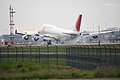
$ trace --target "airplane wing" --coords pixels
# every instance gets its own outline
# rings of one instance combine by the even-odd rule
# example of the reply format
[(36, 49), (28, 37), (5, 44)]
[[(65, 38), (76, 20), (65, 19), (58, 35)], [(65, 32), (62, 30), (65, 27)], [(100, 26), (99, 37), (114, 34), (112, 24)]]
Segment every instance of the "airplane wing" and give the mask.
[(76, 33), (77, 34), (74, 33), (64, 33), (62, 34), (73, 35), (79, 35)]
[(46, 37), (56, 39), (56, 36), (49, 34), (44, 34), (43, 37)]

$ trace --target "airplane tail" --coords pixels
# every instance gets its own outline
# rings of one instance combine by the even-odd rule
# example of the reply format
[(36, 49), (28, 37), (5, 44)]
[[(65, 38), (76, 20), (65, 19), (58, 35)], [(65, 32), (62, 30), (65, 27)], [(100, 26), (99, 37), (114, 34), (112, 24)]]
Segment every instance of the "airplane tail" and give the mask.
[(76, 29), (79, 33), (80, 29), (82, 17), (82, 14), (80, 14), (75, 24)]

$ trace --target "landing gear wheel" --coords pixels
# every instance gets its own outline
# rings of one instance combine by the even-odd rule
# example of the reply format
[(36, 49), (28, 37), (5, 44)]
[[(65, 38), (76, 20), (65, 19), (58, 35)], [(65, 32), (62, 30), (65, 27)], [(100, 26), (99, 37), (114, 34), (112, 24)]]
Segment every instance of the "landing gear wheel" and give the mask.
[(50, 40), (46, 43), (49, 45), (51, 45), (51, 40)]

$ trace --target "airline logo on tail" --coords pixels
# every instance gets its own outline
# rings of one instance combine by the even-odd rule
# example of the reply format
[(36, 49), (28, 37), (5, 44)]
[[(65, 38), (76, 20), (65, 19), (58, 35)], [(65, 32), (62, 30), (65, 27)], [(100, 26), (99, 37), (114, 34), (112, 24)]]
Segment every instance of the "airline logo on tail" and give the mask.
[(75, 26), (78, 32), (80, 31), (81, 22), (82, 18), (82, 14), (81, 16), (80, 14), (75, 24)]

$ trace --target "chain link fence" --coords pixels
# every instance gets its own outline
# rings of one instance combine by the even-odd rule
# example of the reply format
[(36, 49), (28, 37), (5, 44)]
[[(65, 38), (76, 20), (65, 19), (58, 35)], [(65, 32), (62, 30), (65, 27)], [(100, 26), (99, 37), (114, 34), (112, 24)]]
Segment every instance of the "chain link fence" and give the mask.
[(103, 68), (101, 67), (108, 68), (120, 68), (120, 44), (115, 44), (113, 45), (59, 45), (35, 46), (24, 46), (4, 47), (0, 47), (0, 62), (37, 62), (45, 64), (65, 65), (70, 66), (77, 68), (84, 69), (92, 70), (97, 68), (98, 67)]
[(37, 62), (45, 64), (51, 64), (62, 65), (66, 65), (66, 48), (62, 46), (22, 46), (16, 47), (12, 46), (14, 47), (0, 47), (0, 62)]
[(120, 45), (76, 45), (74, 46), (68, 46), (66, 49), (67, 54), (66, 55), (67, 63), (66, 61), (67, 65), (77, 68), (84, 69), (92, 70), (95, 69), (99, 67), (100, 68), (120, 68)]

